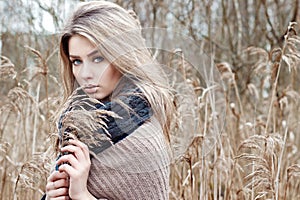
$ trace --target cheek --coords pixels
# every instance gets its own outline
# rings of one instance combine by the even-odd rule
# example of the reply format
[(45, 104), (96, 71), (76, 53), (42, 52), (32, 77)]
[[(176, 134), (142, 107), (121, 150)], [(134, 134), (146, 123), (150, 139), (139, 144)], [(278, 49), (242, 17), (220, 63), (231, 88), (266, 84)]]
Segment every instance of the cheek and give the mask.
[(107, 70), (101, 82), (102, 82), (102, 84), (106, 86), (107, 89), (113, 90), (119, 81), (121, 77), (121, 73), (119, 71), (112, 67), (110, 67), (109, 70)]
[(120, 72), (116, 70), (115, 69), (112, 73), (112, 77), (111, 75), (112, 81), (112, 87), (115, 88), (122, 76)]
[(71, 65), (71, 69), (74, 76), (77, 76), (78, 72), (78, 67), (75, 67)]
[(72, 73), (74, 77), (77, 81), (79, 81), (78, 78), (79, 78), (78, 75), (78, 71), (76, 68), (75, 70), (73, 66), (72, 71)]

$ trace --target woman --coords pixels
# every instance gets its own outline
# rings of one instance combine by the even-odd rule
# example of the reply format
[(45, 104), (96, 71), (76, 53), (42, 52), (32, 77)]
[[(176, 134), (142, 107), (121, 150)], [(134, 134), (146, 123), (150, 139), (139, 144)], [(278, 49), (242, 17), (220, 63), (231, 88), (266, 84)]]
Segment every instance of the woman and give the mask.
[[(174, 109), (171, 94), (167, 84), (167, 79), (163, 76), (163, 72), (146, 47), (139, 22), (133, 11), (128, 11), (113, 3), (102, 1), (82, 3), (71, 17), (63, 32), (60, 43), (60, 53), (62, 61), (61, 71), (64, 89), (64, 102), (67, 107), (62, 113), (59, 122), (59, 132), (60, 156), (56, 162), (57, 170), (53, 171), (47, 180), (46, 191), (46, 199), (80, 199), (84, 200), (93, 199), (168, 199), (169, 182), (169, 134), (171, 118)], [(91, 122), (83, 118), (84, 113), (92, 113), (96, 115), (88, 115), (90, 120), (92, 116), (99, 123), (91, 128), (75, 129), (79, 127), (90, 127)], [(75, 130), (78, 140), (73, 137), (66, 138), (65, 133)], [(88, 97), (78, 94), (82, 90)]]

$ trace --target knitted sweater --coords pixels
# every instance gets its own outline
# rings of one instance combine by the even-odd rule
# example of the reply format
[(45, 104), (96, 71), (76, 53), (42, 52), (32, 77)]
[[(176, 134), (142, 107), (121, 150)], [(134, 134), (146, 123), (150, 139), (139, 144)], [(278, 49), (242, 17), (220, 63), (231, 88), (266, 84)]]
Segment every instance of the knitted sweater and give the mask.
[(161, 128), (157, 120), (153, 117), (128, 136), (111, 147), (91, 159), (92, 163), (88, 180), (88, 190), (97, 198), (114, 200), (123, 199), (160, 200), (168, 199), (169, 185), (169, 169), (170, 157), (168, 144), (166, 142)]
[[(77, 138), (88, 145), (91, 153), (91, 166), (88, 181), (88, 190), (97, 198), (113, 200), (125, 199), (160, 200), (168, 199), (170, 152), (169, 145), (166, 140), (161, 126), (157, 119), (153, 115), (151, 107), (139, 88), (128, 78), (124, 78), (118, 84), (114, 91), (115, 99), (113, 95), (110, 102), (96, 103), (94, 107), (89, 107), (94, 103), (87, 103), (88, 108), (84, 108), (82, 103), (87, 102), (85, 96), (78, 96), (68, 105), (59, 122), (59, 128), (61, 137), (60, 141), (62, 145), (64, 140), (69, 137), (70, 129), (67, 124), (79, 127), (89, 127), (84, 120), (78, 118), (76, 113), (83, 109), (92, 113), (99, 111), (106, 111), (116, 113), (119, 117), (113, 117), (108, 115), (104, 115), (105, 129), (100, 128), (88, 134), (85, 130), (78, 131)], [(96, 115), (95, 120), (100, 117)]]

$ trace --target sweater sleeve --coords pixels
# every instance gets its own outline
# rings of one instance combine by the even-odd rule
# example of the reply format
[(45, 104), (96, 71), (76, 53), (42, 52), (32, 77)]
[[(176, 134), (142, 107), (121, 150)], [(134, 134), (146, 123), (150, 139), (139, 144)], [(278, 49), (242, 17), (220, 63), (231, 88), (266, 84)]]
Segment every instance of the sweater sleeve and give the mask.
[(169, 175), (170, 153), (169, 145), (166, 141), (161, 128), (157, 120), (153, 116), (151, 119), (136, 130), (130, 135), (118, 143), (114, 145), (100, 154), (92, 157), (92, 163), (88, 180), (88, 188), (91, 193), (98, 198), (117, 199), (168, 199), (169, 185)]

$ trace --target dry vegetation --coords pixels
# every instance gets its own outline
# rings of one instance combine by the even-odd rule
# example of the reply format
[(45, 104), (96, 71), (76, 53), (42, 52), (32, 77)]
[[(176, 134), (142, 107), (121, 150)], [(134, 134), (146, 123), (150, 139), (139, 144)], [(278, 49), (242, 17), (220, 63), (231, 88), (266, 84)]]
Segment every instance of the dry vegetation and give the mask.
[[(146, 2), (137, 0), (114, 1), (127, 8), (134, 9), (140, 17), (143, 26), (166, 27), (172, 31), (188, 35), (199, 48), (197, 51), (174, 39), (174, 47), (181, 48), (166, 53), (155, 52), (158, 59), (180, 74), (180, 79), (172, 76), (172, 84), (177, 90), (176, 101), (185, 103), (178, 103), (178, 122), (174, 134), (186, 134), (179, 144), (184, 146), (186, 151), (171, 164), (170, 199), (300, 199), (300, 162), (299, 101), (300, 97), (298, 69), (300, 58), (299, 22), (299, 1), (244, 1), (206, 0), (162, 1), (150, 0)], [(0, 12), (0, 16), (3, 27), (0, 31), (1, 36), (0, 97), (0, 199), (39, 199), (44, 191), (46, 181), (53, 158), (51, 143), (54, 133), (52, 117), (59, 105), (61, 94), (57, 70), (57, 35), (50, 35), (45, 32), (37, 33), (33, 25), (34, 15), (29, 7), (33, 5), (52, 16), (58, 31), (62, 23), (60, 13), (62, 9), (70, 5), (64, 1), (47, 5), (35, 0), (29, 1), (30, 5), (23, 5), (22, 1), (13, 0), (2, 3), (9, 12)], [(189, 54), (196, 57), (204, 52), (208, 55), (198, 66), (191, 66)], [(10, 25), (17, 12), (20, 16), (20, 27), (30, 27), (21, 31)], [(161, 35), (154, 31), (145, 37), (151, 41), (160, 42)], [(214, 72), (217, 77), (206, 76), (203, 67), (218, 69), (218, 73)], [(190, 95), (195, 93), (195, 98), (183, 98), (179, 97), (194, 97)]]

